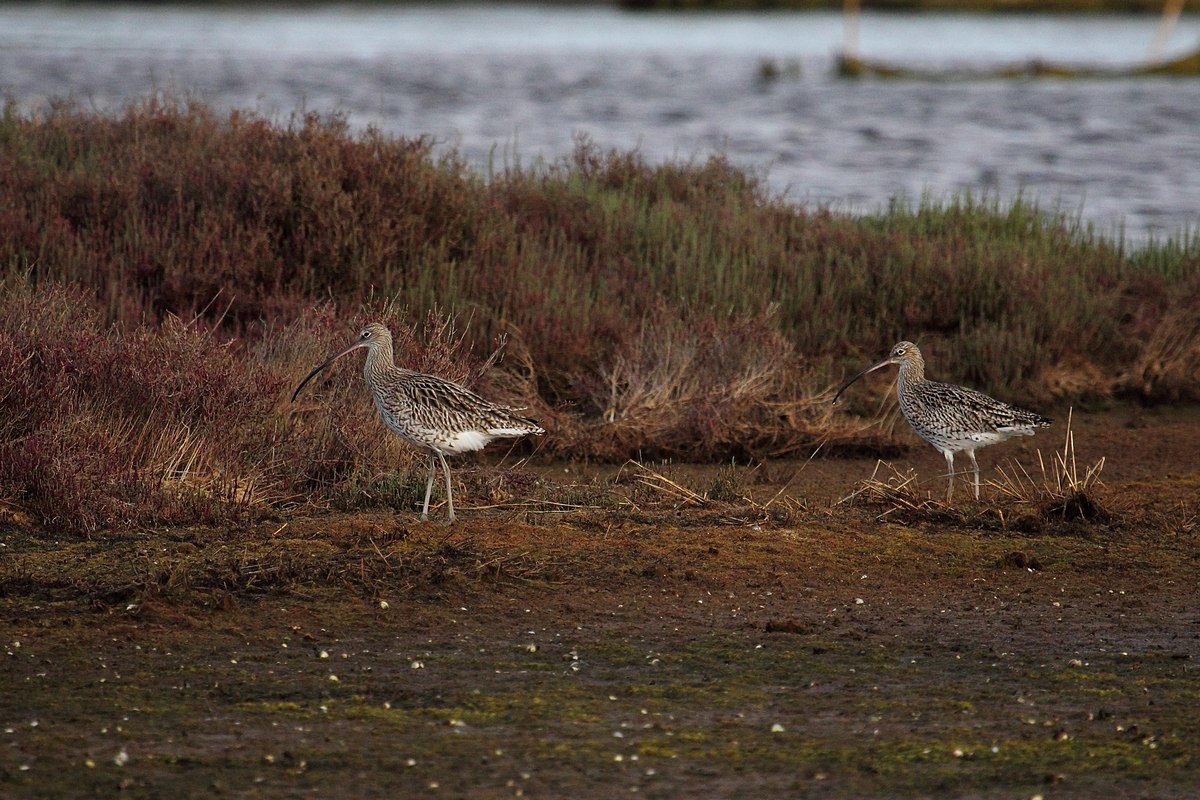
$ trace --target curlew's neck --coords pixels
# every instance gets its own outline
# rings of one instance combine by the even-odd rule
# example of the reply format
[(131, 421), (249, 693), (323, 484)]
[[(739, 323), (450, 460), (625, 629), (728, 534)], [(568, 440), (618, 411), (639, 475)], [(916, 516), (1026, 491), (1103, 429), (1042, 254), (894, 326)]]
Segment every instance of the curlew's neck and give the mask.
[(374, 385), (376, 379), (381, 378), (394, 368), (394, 359), (392, 342), (390, 337), (381, 337), (368, 348), (368, 353), (364, 367), (364, 377), (368, 385)]
[(915, 387), (925, 381), (925, 366), (922, 356), (915, 352), (911, 352), (900, 362), (897, 380), (897, 390), (902, 394), (907, 390)]

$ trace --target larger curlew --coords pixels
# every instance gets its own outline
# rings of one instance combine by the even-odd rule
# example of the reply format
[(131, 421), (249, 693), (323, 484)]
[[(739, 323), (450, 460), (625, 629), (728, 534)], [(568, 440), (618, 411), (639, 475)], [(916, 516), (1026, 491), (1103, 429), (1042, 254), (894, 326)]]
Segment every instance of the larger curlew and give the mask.
[(496, 438), (545, 433), (537, 423), (516, 413), (513, 409), (493, 403), (456, 383), (434, 376), (399, 367), (394, 364), (393, 341), (389, 330), (382, 324), (370, 322), (353, 342), (315, 368), (300, 382), (292, 396), (293, 401), (312, 378), (338, 358), (360, 348), (368, 349), (363, 375), (384, 423), (393, 433), (429, 454), (429, 473), (421, 519), (427, 520), (437, 459), (445, 472), (449, 524), (455, 521), (450, 469), (444, 455), (479, 450)]
[(896, 391), (901, 410), (905, 418), (919, 436), (944, 455), (948, 470), (947, 503), (952, 499), (954, 476), (954, 454), (964, 450), (970, 458), (974, 473), (974, 489), (976, 501), (980, 495), (980, 471), (975, 455), (975, 449), (1004, 441), (1016, 435), (1033, 435), (1036, 428), (1049, 425), (1051, 420), (1034, 413), (1008, 405), (978, 391), (957, 385), (929, 381), (924, 377), (925, 363), (918, 347), (911, 342), (903, 341), (894, 346), (887, 358), (861, 371), (843, 385), (834, 397), (833, 404), (849, 386), (866, 374), (893, 364), (899, 364)]

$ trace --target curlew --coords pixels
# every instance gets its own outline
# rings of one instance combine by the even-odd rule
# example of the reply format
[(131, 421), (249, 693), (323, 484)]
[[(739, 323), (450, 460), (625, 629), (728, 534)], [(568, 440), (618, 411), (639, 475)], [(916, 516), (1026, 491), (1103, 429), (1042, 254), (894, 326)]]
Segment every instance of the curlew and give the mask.
[(437, 460), (445, 472), (449, 524), (455, 521), (450, 469), (445, 456), (481, 449), (494, 439), (544, 433), (543, 427), (507, 407), (496, 404), (453, 382), (434, 376), (399, 367), (394, 364), (393, 341), (389, 330), (382, 324), (370, 322), (353, 342), (315, 368), (300, 382), (292, 396), (293, 401), (312, 378), (338, 358), (360, 348), (368, 350), (364, 368), (364, 378), (383, 421), (389, 430), (410, 444), (427, 452), (429, 459), (429, 472), (421, 518), (427, 520)]
[(918, 347), (911, 342), (903, 341), (893, 347), (888, 357), (858, 373), (840, 388), (833, 399), (833, 404), (851, 384), (869, 373), (893, 364), (899, 365), (896, 392), (901, 410), (905, 418), (919, 436), (944, 455), (948, 470), (947, 504), (952, 500), (955, 453), (962, 451), (968, 455), (973, 466), (975, 499), (980, 497), (980, 473), (975, 454), (976, 449), (1003, 441), (1015, 436), (1032, 436), (1038, 427), (1049, 426), (1051, 420), (1034, 413), (1011, 406), (970, 388), (927, 380), (924, 373), (925, 363)]

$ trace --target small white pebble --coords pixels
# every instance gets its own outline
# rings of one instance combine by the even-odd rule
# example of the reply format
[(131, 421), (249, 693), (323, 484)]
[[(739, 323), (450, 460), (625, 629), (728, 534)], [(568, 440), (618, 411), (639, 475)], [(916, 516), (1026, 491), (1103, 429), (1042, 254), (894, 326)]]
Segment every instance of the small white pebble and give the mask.
[(340, 682), (338, 677), (334, 674), (330, 674), (328, 678), (330, 682)]
[(88, 758), (83, 761), (85, 767), (93, 770), (96, 766), (94, 759)]
[(130, 757), (126, 751), (122, 749), (113, 757), (113, 762), (116, 766), (121, 767), (125, 766), (130, 761)]
[(865, 603), (865, 600), (861, 598), (856, 598), (855, 601), (856, 605), (860, 605)]
[(381, 600), (379, 603), (380, 610), (381, 609), (385, 610), (389, 608), (389, 603), (385, 600)]
[(781, 733), (785, 731), (785, 729), (783, 725), (779, 723), (776, 723), (771, 726), (771, 733)]
[(320, 659), (325, 659), (329, 658), (329, 655), (327, 651), (323, 650), (321, 650), (319, 654)]
[(413, 660), (410, 664), (410, 668), (415, 670), (416, 669), (423, 669), (425, 665), (424, 665), (422, 661), (418, 660)]

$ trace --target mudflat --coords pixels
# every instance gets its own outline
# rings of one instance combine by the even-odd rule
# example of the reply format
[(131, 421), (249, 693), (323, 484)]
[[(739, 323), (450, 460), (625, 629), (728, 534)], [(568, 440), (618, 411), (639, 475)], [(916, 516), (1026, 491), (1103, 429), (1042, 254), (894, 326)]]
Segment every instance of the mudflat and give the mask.
[[(533, 464), (529, 502), (461, 502), (459, 524), (419, 523), (414, 513), (283, 515), (232, 528), (168, 528), (66, 535), (10, 519), (0, 528), (0, 797), (701, 797), (1193, 798), (1200, 751), (1200, 409), (1122, 410), (1074, 414), (1075, 463), (1080, 474), (1104, 459), (1103, 472), (1073, 503), (1054, 502), (1039, 470), (1064, 443), (1064, 426), (980, 452), (985, 498), (977, 504), (960, 483), (954, 507), (942, 506), (944, 461), (918, 441), (884, 466), (872, 458), (827, 458), (741, 467)], [(1023, 468), (1039, 489), (1023, 499), (994, 468)]]

